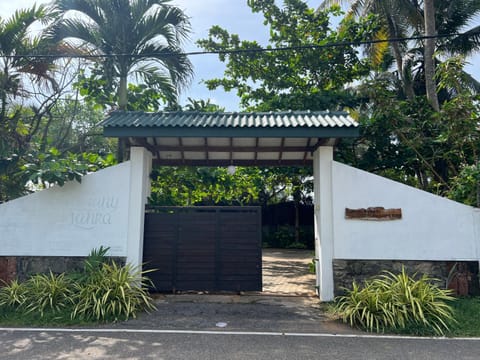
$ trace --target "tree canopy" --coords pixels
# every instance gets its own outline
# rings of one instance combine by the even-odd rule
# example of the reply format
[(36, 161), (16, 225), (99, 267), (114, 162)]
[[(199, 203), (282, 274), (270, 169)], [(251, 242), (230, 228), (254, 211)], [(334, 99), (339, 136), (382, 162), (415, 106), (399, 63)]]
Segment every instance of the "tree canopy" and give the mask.
[[(331, 17), (341, 15), (340, 11), (337, 7), (320, 13), (310, 8), (301, 0), (286, 0), (283, 9), (270, 0), (248, 2), (253, 12), (261, 12), (264, 17), (264, 25), (269, 27), (270, 37), (268, 45), (264, 47), (255, 41), (241, 40), (239, 36), (217, 26), (211, 28), (207, 39), (199, 40), (198, 44), (206, 50), (228, 51), (219, 55), (219, 60), (226, 63), (224, 78), (205, 80), (206, 85), (210, 89), (221, 87), (227, 91), (235, 91), (241, 100), (242, 107), (247, 110), (295, 110), (300, 109), (321, 110), (355, 106), (355, 100), (344, 86), (369, 74), (369, 59), (361, 59), (357, 48), (349, 44), (367, 39), (377, 24), (375, 17), (369, 15), (358, 22), (350, 18), (344, 19), (338, 31), (333, 30), (330, 25)], [(321, 47), (331, 43), (348, 45)], [(317, 46), (309, 48), (312, 44)]]
[[(465, 56), (479, 50), (480, 28), (470, 20), (480, 13), (480, 2), (472, 0), (453, 1), (437, 0), (425, 13), (424, 1), (350, 1), (351, 8), (345, 15), (338, 5), (313, 10), (303, 0), (248, 0), (252, 12), (261, 14), (271, 34), (267, 45), (244, 39), (218, 26), (212, 26), (207, 38), (197, 41), (205, 50), (219, 51), (218, 60), (227, 66), (223, 77), (204, 80), (208, 89), (222, 88), (237, 93), (243, 110), (263, 111), (347, 109), (361, 124), (361, 138), (340, 142), (335, 153), (335, 159), (408, 184), (470, 204), (480, 204), (479, 129), (479, 82), (465, 72)], [(187, 86), (192, 73), (191, 65), (181, 46), (191, 32), (188, 16), (166, 0), (55, 0), (52, 8), (41, 6), (19, 11), (7, 19), (0, 19), (0, 101), (0, 203), (30, 191), (24, 186), (29, 179), (39, 186), (80, 178), (82, 174), (115, 163), (111, 153), (116, 144), (101, 137), (97, 125), (108, 110), (119, 107), (131, 110), (154, 111), (161, 109), (205, 111), (221, 111), (222, 107), (207, 100), (190, 99), (184, 107), (177, 102), (179, 91)], [(263, 204), (287, 198), (304, 202), (310, 191), (310, 169), (296, 168), (238, 169), (233, 177), (223, 168), (155, 169), (152, 201), (165, 204)], [(425, 40), (402, 40), (378, 43), (383, 39), (426, 35), (426, 19), (434, 21), (436, 33), (442, 35), (433, 39), (433, 55), (427, 55)], [(438, 107), (432, 105), (425, 81), (430, 75), (434, 81), (433, 91), (438, 98)], [(32, 35), (30, 26), (39, 20), (47, 25), (44, 31)], [(100, 56), (79, 60), (59, 56), (65, 54)], [(46, 52), (54, 56), (49, 58), (21, 56)], [(432, 58), (433, 73), (427, 74), (426, 58)], [(358, 46), (359, 41), (370, 41), (374, 45)], [(332, 25), (332, 19), (339, 19), (338, 26)], [(74, 16), (79, 10), (84, 17)]]
[[(181, 9), (170, 4), (170, 0), (54, 0), (55, 10), (59, 12), (59, 18), (50, 28), (49, 32), (54, 42), (64, 41), (71, 47), (72, 51), (101, 56), (97, 60), (100, 71), (95, 74), (106, 82), (103, 90), (115, 90), (118, 108), (128, 110), (128, 76), (135, 75), (149, 87), (160, 92), (164, 98), (170, 102), (176, 102), (179, 89), (187, 85), (192, 74), (192, 66), (188, 58), (183, 54), (182, 43), (188, 36), (190, 29), (188, 18)], [(83, 16), (71, 15), (71, 12), (80, 12)], [(80, 48), (73, 40), (80, 40)]]

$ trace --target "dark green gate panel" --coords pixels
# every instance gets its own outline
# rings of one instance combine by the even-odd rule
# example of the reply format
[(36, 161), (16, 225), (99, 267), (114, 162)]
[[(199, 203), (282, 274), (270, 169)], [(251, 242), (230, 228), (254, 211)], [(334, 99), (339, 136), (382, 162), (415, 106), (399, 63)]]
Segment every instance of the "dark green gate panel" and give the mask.
[(146, 213), (145, 222), (144, 255), (145, 269), (158, 269), (149, 275), (155, 285), (157, 291), (262, 291), (261, 228), (261, 207), (157, 207)]

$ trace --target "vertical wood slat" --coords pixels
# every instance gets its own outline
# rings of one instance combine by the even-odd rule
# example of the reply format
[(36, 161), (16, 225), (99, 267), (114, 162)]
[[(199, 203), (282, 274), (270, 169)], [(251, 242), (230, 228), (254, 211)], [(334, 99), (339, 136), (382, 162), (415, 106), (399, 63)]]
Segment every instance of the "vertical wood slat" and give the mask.
[[(158, 291), (179, 291), (196, 290), (219, 291), (225, 290), (232, 291), (257, 291), (262, 289), (261, 244), (261, 211), (259, 207), (159, 207), (155, 213), (146, 212), (145, 231), (144, 259), (151, 268), (163, 261), (168, 261), (171, 265), (170, 274), (164, 273), (152, 273), (151, 279), (156, 285)], [(158, 231), (162, 224), (167, 224), (174, 227), (175, 231), (166, 232)], [(168, 249), (171, 258), (165, 258), (166, 254), (158, 253), (158, 249)], [(205, 229), (203, 234), (199, 229)], [(234, 268), (236, 273), (231, 274)], [(211, 231), (206, 231), (212, 226)]]

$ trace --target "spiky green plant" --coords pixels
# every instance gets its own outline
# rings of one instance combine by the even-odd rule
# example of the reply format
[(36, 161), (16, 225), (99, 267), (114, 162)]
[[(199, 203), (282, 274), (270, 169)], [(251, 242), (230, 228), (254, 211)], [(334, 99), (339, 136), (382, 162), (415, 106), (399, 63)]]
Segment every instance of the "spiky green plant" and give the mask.
[(84, 262), (84, 270), (87, 274), (88, 273), (94, 272), (100, 269), (103, 263), (107, 263), (108, 259), (106, 255), (110, 249), (110, 247), (105, 247), (101, 246), (98, 248), (92, 249), (87, 257)]
[(403, 267), (401, 273), (395, 274), (388, 272), (370, 281), (365, 281), (361, 287), (354, 282), (352, 290), (346, 290), (346, 295), (336, 298), (335, 311), (343, 321), (353, 326), (358, 326), (369, 331), (382, 332), (389, 329), (398, 330), (409, 328), (423, 329), (427, 332), (432, 332), (438, 335), (443, 335), (449, 328), (449, 324), (454, 320), (452, 307), (447, 303), (454, 300), (450, 290), (441, 289), (434, 284), (435, 280), (424, 275), (416, 281), (416, 274), (410, 277)]
[(74, 298), (75, 306), (72, 314), (72, 318), (78, 318), (88, 320), (117, 320), (122, 319), (126, 320), (131, 317), (135, 317), (138, 312), (144, 310), (148, 311), (155, 309), (152, 299), (147, 291), (147, 287), (152, 285), (149, 279), (146, 277), (144, 272), (128, 264), (124, 266), (119, 266), (114, 262), (110, 264), (103, 263), (101, 269), (87, 281), (75, 284), (76, 294)]
[(27, 288), (25, 284), (17, 281), (19, 280), (14, 280), (8, 283), (3, 281), (4, 286), (0, 288), (0, 307), (4, 307), (15, 308), (21, 307), (25, 302), (27, 295)]
[(352, 290), (348, 290), (348, 294), (337, 299), (337, 303), (335, 308), (335, 312), (340, 315), (344, 322), (348, 322), (352, 327), (359, 326), (370, 331), (380, 332), (384, 329), (394, 326), (396, 315), (389, 300), (390, 293), (377, 288), (374, 282), (365, 282), (362, 287), (354, 282), (352, 286)]
[(37, 274), (32, 276), (25, 282), (26, 290), (26, 298), (24, 303), (25, 309), (27, 313), (38, 313), (42, 317), (46, 311), (59, 312), (72, 305), (72, 290), (73, 288), (71, 280), (63, 274), (53, 274), (51, 271), (47, 274)]

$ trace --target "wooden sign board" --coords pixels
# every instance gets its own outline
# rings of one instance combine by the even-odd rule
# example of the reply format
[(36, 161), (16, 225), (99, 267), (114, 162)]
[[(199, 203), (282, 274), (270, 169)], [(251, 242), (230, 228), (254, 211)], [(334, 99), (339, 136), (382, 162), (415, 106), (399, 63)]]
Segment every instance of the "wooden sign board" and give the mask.
[(402, 210), (399, 208), (390, 209), (386, 209), (383, 207), (371, 207), (367, 208), (353, 209), (345, 208), (345, 219), (371, 220), (397, 220), (402, 218)]

